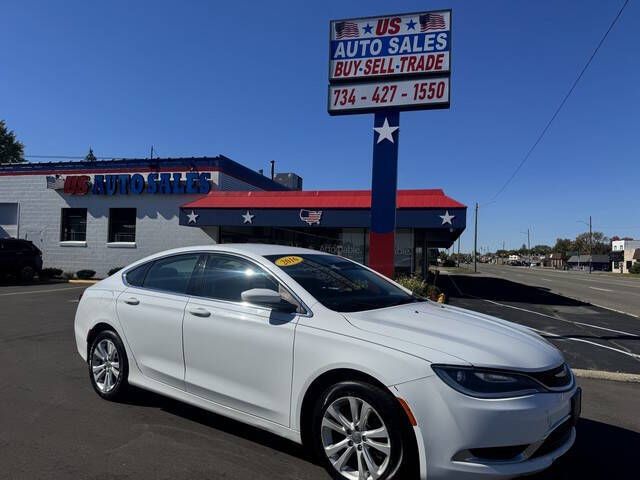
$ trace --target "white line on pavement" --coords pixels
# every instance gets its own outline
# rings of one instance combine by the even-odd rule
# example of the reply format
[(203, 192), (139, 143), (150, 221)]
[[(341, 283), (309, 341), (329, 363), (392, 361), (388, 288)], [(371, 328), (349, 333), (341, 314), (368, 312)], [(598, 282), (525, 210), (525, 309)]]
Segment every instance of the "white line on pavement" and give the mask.
[(58, 292), (68, 290), (73, 290), (86, 288), (86, 286), (80, 286), (78, 287), (73, 287), (53, 289), (46, 289), (34, 290), (24, 291), (5, 293), (1, 293), (0, 296), (24, 295), (30, 294), (45, 293)]
[(607, 292), (611, 292), (614, 290), (609, 289), (594, 287), (589, 286), (588, 288), (591, 289), (601, 291)]
[(554, 316), (531, 310), (506, 304), (501, 303), (486, 299), (483, 299), (487, 302), (497, 305), (518, 310), (537, 315), (552, 319), (553, 320), (590, 327), (634, 337), (640, 338), (640, 335), (618, 330), (608, 328), (586, 323), (573, 321), (560, 318)]
[(558, 337), (564, 340), (580, 342), (589, 344), (598, 347), (610, 350), (635, 358), (640, 359), (640, 355), (629, 352), (611, 347), (587, 340), (579, 338), (570, 338), (566, 337), (553, 333), (542, 330), (536, 329), (532, 327), (527, 327), (541, 334), (547, 335), (553, 337)]

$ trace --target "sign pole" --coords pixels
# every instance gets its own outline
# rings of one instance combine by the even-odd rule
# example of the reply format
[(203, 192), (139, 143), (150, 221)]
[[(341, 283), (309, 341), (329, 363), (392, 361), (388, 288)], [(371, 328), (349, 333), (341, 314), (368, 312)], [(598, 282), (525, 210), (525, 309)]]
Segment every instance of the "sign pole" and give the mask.
[(399, 136), (399, 110), (382, 110), (375, 113), (374, 120), (371, 207), (371, 220), (369, 258), (369, 265), (375, 270), (389, 277), (394, 276), (396, 211), (398, 150)]

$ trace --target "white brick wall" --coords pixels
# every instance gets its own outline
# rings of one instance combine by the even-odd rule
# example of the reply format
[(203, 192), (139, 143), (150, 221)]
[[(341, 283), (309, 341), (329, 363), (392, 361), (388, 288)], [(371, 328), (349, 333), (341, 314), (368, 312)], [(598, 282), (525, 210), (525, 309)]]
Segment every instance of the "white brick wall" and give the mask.
[[(112, 196), (94, 195), (78, 196), (66, 195), (60, 190), (46, 189), (46, 175), (18, 175), (13, 176), (0, 176), (0, 203), (19, 202), (19, 237), (30, 240), (43, 251), (44, 267), (55, 267), (74, 272), (81, 269), (91, 269), (96, 271), (98, 276), (106, 276), (107, 271), (116, 266), (123, 266), (153, 253), (176, 247), (216, 243), (217, 228), (199, 228), (180, 226), (178, 218), (180, 206), (202, 195), (117, 195)], [(120, 207), (137, 208), (136, 248), (115, 248), (107, 246), (109, 208)], [(88, 208), (86, 246), (61, 246), (60, 239), (61, 209), (67, 207)], [(243, 190), (256, 188), (226, 175), (211, 172), (213, 188)], [(220, 185), (220, 176), (225, 176), (224, 185)]]

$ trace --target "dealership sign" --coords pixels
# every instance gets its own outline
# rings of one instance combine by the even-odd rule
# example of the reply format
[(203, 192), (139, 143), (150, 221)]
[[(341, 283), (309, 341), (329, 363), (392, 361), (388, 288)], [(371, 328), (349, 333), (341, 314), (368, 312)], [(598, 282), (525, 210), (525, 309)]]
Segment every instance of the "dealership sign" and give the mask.
[[(451, 43), (451, 10), (339, 20), (330, 22), (330, 48), (328, 109), (330, 114), (338, 114), (371, 112), (383, 108), (393, 108), (402, 110), (417, 109), (448, 108), (449, 102), (449, 86)], [(429, 77), (433, 77), (433, 81), (424, 81)]]
[[(64, 194), (75, 195), (85, 195), (90, 193), (96, 195), (105, 195), (128, 194), (138, 195), (143, 193), (154, 194), (206, 194), (211, 190), (210, 173), (187, 172), (184, 177), (182, 173), (150, 173), (145, 177), (140, 174), (121, 174), (107, 175), (95, 174), (93, 180), (88, 175), (68, 176), (64, 179), (63, 188)], [(53, 181), (47, 178), (48, 187)]]

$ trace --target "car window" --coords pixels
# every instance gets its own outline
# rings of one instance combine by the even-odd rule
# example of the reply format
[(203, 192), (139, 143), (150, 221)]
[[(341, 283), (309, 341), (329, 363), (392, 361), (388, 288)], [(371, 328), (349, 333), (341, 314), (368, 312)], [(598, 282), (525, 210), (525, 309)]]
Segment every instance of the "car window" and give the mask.
[(219, 254), (209, 254), (204, 269), (198, 276), (193, 293), (198, 296), (216, 299), (238, 302), (242, 301), (241, 295), (243, 291), (257, 288), (270, 289), (278, 292), (278, 283), (273, 279), (261, 268), (254, 263), (236, 256)]
[(150, 267), (144, 279), (143, 287), (156, 290), (160, 290), (175, 293), (182, 294), (186, 293), (194, 269), (199, 258), (200, 254), (186, 254), (173, 256), (157, 260)]
[(125, 279), (128, 284), (132, 286), (138, 287), (142, 287), (146, 274), (153, 262), (149, 262), (133, 269), (125, 273)]
[(410, 303), (421, 300), (399, 288), (384, 278), (356, 263), (334, 255), (308, 254), (302, 255), (270, 255), (266, 257), (290, 276), (321, 303), (332, 310), (343, 312), (351, 312), (369, 310)]

